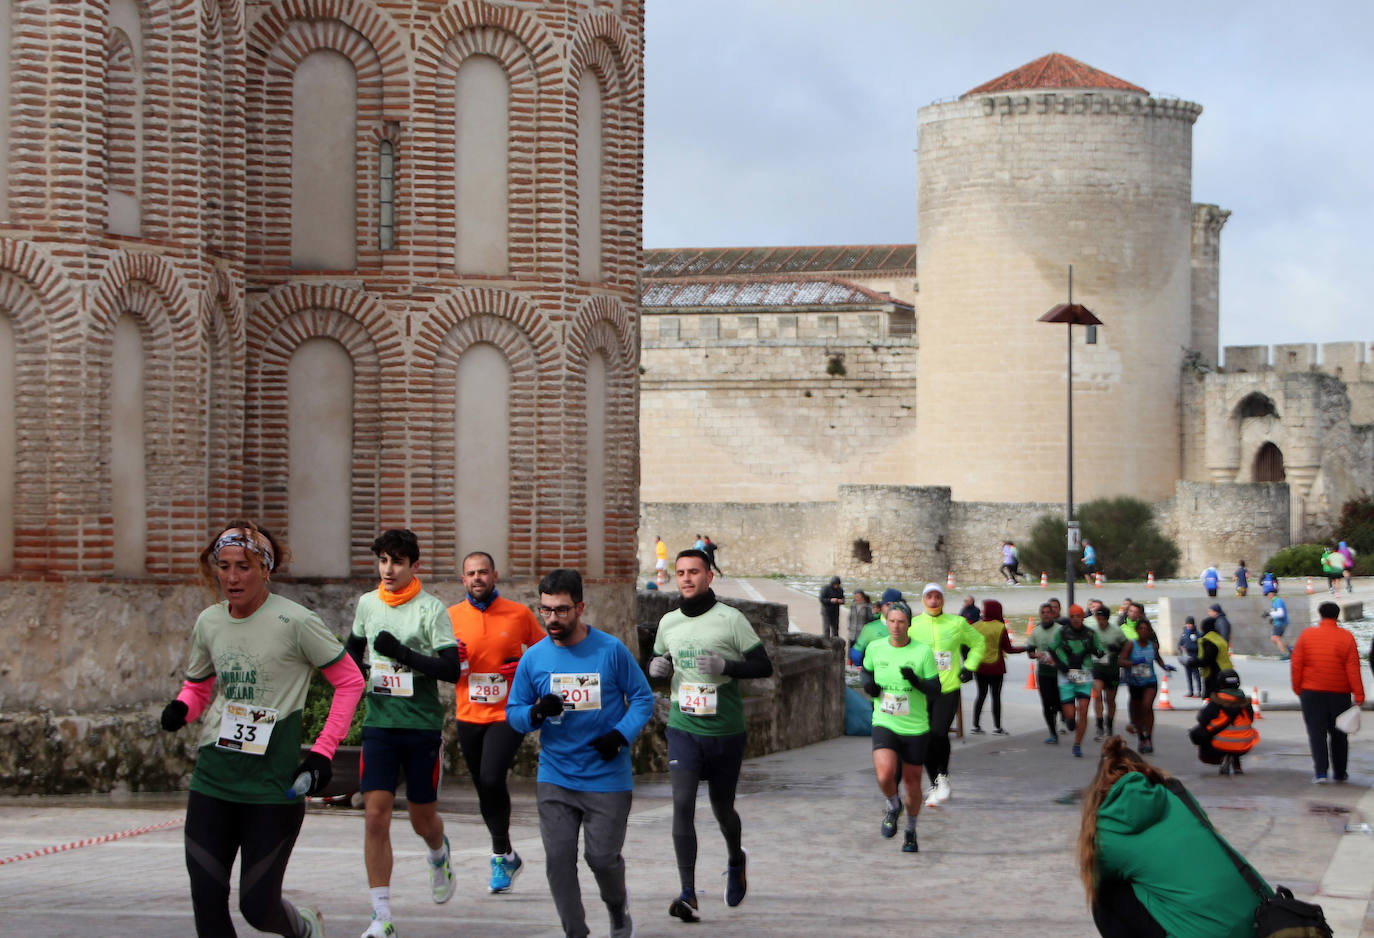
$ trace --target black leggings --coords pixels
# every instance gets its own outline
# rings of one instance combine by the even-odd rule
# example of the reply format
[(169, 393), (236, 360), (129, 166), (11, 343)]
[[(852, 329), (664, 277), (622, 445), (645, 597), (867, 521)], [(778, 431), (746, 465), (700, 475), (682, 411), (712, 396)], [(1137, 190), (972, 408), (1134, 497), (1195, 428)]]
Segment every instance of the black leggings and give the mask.
[(695, 822), (695, 810), (699, 784), (703, 780), (707, 781), (709, 801), (726, 843), (729, 863), (736, 866), (745, 862), (742, 847), (742, 824), (734, 804), (746, 741), (745, 733), (716, 737), (707, 737), (669, 727), (668, 732), (670, 776), (673, 796), (672, 836), (681, 885), (684, 891), (695, 889), (694, 874), (698, 850)]
[(960, 690), (954, 690), (930, 699), (928, 704), (929, 722), (929, 739), (925, 763), (925, 770), (933, 785), (935, 776), (948, 773), (951, 750), (949, 732), (959, 708), (960, 700)]
[(493, 854), (504, 855), (512, 851), (509, 835), (511, 804), (507, 783), (507, 775), (525, 735), (514, 731), (505, 720), (487, 724), (457, 721), (458, 738), (463, 757), (478, 794), (480, 813), (491, 837)]
[(1101, 881), (1092, 909), (1095, 924), (1102, 938), (1167, 938), (1165, 930), (1153, 919), (1135, 894), (1131, 885), (1121, 880), (1114, 879)]
[(1058, 737), (1058, 721), (1062, 710), (1057, 681), (1057, 671), (1053, 669), (1037, 668), (1037, 685), (1042, 707), (1042, 715), (1051, 736)]
[(992, 700), (991, 709), (995, 728), (1001, 729), (1001, 690), (1005, 674), (988, 674), (976, 673), (975, 678), (978, 688), (973, 711), (973, 725), (979, 728), (983, 704), (990, 691)]
[(281, 889), (285, 871), (304, 816), (304, 804), (259, 805), (226, 801), (193, 791), (189, 794), (185, 823), (185, 856), (190, 882), (196, 929), (199, 938), (234, 938), (236, 933), (229, 911), (230, 875), (237, 853), (240, 865), (240, 912), (255, 930), (296, 938), (305, 934), (306, 926), (292, 905), (281, 897)]

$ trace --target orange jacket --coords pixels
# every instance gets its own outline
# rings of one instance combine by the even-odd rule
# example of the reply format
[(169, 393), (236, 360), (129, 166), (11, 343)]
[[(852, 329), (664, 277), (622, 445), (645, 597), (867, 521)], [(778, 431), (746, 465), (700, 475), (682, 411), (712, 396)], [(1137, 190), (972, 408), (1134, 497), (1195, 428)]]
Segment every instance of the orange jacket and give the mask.
[(1294, 694), (1300, 694), (1302, 690), (1354, 694), (1355, 704), (1362, 704), (1365, 698), (1360, 669), (1358, 651), (1354, 637), (1333, 619), (1322, 619), (1317, 627), (1303, 630), (1293, 648), (1291, 656), (1291, 683)]
[(498, 595), (483, 612), (464, 600), (448, 609), (454, 636), (466, 647), (468, 665), (456, 685), (456, 719), (471, 723), (492, 723), (505, 720), (505, 703), (510, 689), (507, 684), (498, 702), (478, 702), (471, 699), (469, 678), (471, 674), (493, 674), (508, 658), (521, 658), (525, 649), (543, 639), (546, 634), (529, 608), (521, 604)]

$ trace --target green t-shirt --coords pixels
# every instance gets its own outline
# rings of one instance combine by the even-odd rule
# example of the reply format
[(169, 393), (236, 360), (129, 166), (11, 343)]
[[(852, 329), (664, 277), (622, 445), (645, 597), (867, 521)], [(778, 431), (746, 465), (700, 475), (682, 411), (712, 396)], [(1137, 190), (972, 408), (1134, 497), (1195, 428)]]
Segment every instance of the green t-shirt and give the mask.
[[(1026, 642), (1034, 652), (1048, 652), (1052, 645), (1061, 626), (1058, 622), (1051, 622), (1047, 627), (1042, 623), (1037, 623)], [(1038, 667), (1044, 670), (1055, 670), (1053, 663), (1037, 656)]]
[(732, 606), (717, 601), (710, 609), (696, 617), (689, 617), (679, 609), (669, 612), (660, 621), (654, 645), (654, 655), (670, 655), (674, 665), (671, 681), (672, 700), (667, 726), (704, 736), (727, 736), (745, 732), (744, 708), (738, 681), (725, 675), (709, 675), (694, 669), (696, 657), (710, 651), (730, 661), (742, 661), (748, 651), (760, 645), (761, 640), (744, 615)]
[(871, 621), (861, 629), (854, 643), (854, 648), (862, 655), (873, 641), (889, 638), (889, 631), (883, 618), (879, 617)]
[(245, 619), (232, 619), (224, 602), (203, 610), (194, 627), (186, 676), (192, 680), (216, 678), (215, 699), (203, 716), (196, 762), (190, 785), (191, 790), (228, 801), (258, 804), (289, 803), (284, 793), (301, 758), (302, 710), (313, 671), (336, 662), (345, 654), (339, 640), (313, 611), (283, 597), (271, 593), (262, 606)]
[[(912, 619), (909, 634), (911, 640), (929, 645), (936, 660), (943, 692), (948, 693), (959, 690), (961, 684), (959, 673), (961, 666), (975, 672), (983, 658), (984, 637), (959, 614), (943, 613), (937, 617), (923, 612)], [(962, 646), (967, 646), (970, 651), (961, 665), (959, 654)]]
[(920, 679), (935, 677), (939, 674), (934, 654), (929, 646), (914, 640), (899, 648), (892, 646), (890, 638), (871, 642), (866, 648), (862, 666), (864, 670), (872, 672), (876, 683), (883, 689), (883, 693), (873, 700), (873, 726), (886, 728), (897, 734), (907, 736), (921, 735), (929, 732), (929, 720), (926, 695), (913, 687), (899, 672), (902, 667), (910, 667)]
[[(375, 590), (362, 595), (358, 602), (351, 634), (366, 641), (373, 665), (367, 688), (367, 710), (363, 726), (385, 728), (442, 730), (447, 710), (439, 700), (436, 679), (398, 665), (372, 651), (372, 642), (381, 631), (388, 631), (407, 647), (423, 655), (433, 656), (443, 649), (457, 647), (446, 608), (440, 600), (422, 589), (416, 596), (399, 606), (392, 607), (383, 602)], [(403, 684), (409, 679), (411, 696), (394, 693), (404, 687), (392, 688), (384, 685), (395, 682), (398, 677)], [(379, 661), (388, 666), (402, 669), (394, 677), (378, 666)]]

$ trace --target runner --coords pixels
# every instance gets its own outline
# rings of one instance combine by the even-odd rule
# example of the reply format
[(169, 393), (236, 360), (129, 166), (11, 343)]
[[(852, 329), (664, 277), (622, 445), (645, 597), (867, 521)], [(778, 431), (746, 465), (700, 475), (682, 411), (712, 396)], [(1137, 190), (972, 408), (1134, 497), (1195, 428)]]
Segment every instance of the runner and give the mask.
[(448, 628), (443, 603), (423, 589), (417, 574), (420, 552), (417, 538), (410, 530), (390, 529), (372, 543), (381, 582), (376, 590), (359, 597), (347, 649), (360, 666), (364, 652), (371, 647), (368, 704), (363, 724), (360, 786), (365, 809), (365, 861), (371, 897), (372, 921), (361, 938), (393, 938), (398, 933), (391, 920), (390, 887), (393, 859), (390, 831), (399, 774), (404, 771), (409, 822), (427, 848), (429, 884), (435, 903), (448, 902), (454, 891), (449, 844), (436, 803), (442, 768), (444, 706), (438, 698), (437, 681), (456, 682), (460, 668), (459, 648)]
[(508, 892), (524, 864), (509, 839), (511, 802), (506, 779), (524, 737), (506, 721), (506, 700), (520, 659), (526, 649), (546, 637), (530, 609), (497, 593), (498, 573), (490, 553), (475, 551), (465, 557), (461, 568), (467, 598), (447, 610), (452, 632), (466, 657), (468, 667), (455, 688), (457, 732), (463, 757), (478, 795), (480, 812), (491, 839), (489, 892)]
[(910, 639), (911, 609), (905, 602), (892, 602), (885, 616), (890, 638), (869, 643), (862, 666), (865, 691), (873, 698), (872, 748), (875, 776), (887, 804), (880, 831), (884, 838), (894, 837), (903, 804), (899, 794), (899, 782), (905, 786), (907, 818), (902, 852), (919, 852), (916, 824), (921, 805), (921, 778), (930, 736), (929, 703), (942, 693), (936, 658), (930, 647)]
[(886, 611), (893, 602), (902, 601), (903, 597), (899, 590), (889, 587), (881, 594), (877, 617), (862, 627), (850, 650), (850, 662), (857, 667), (861, 665), (866, 647), (870, 642), (887, 637), (885, 618)]
[[(944, 591), (938, 583), (927, 583), (922, 594), (923, 612), (912, 620), (909, 632), (911, 639), (930, 646), (938, 668), (942, 692), (930, 699), (930, 740), (927, 746), (925, 769), (932, 785), (925, 804), (936, 807), (951, 798), (951, 790), (948, 776), (951, 747), (948, 737), (949, 730), (959, 709), (961, 684), (971, 680), (982, 659), (984, 651), (984, 638), (961, 616), (944, 612)], [(965, 645), (969, 650), (962, 662), (957, 659)]]
[(1118, 659), (1122, 667), (1127, 669), (1130, 715), (1139, 739), (1139, 751), (1143, 754), (1153, 753), (1152, 733), (1154, 722), (1153, 704), (1157, 693), (1158, 680), (1153, 666), (1157, 663), (1167, 672), (1173, 672), (1177, 668), (1164, 662), (1160, 655), (1158, 642), (1149, 619), (1141, 619), (1136, 622), (1137, 638), (1126, 642), (1123, 646)]
[(738, 680), (769, 677), (774, 671), (760, 638), (740, 610), (718, 602), (710, 586), (714, 578), (704, 551), (685, 550), (675, 560), (675, 576), (682, 599), (680, 607), (667, 613), (659, 623), (648, 673), (653, 679), (672, 676), (667, 736), (668, 759), (673, 792), (672, 835), (681, 888), (680, 896), (669, 905), (669, 914), (686, 922), (699, 921), (695, 876), (697, 845), (694, 817), (699, 783), (706, 780), (712, 809), (727, 845), (725, 904), (738, 907), (747, 892), (746, 854), (741, 845), (742, 824), (733, 804), (746, 743), (744, 707)]
[(1272, 629), (1271, 640), (1280, 651), (1281, 660), (1290, 660), (1291, 654), (1290, 649), (1283, 640), (1283, 636), (1288, 624), (1288, 612), (1285, 601), (1277, 595), (1278, 591), (1277, 585), (1273, 584), (1265, 587), (1265, 596), (1270, 602), (1270, 608), (1263, 615), (1271, 621)]
[(1093, 688), (1090, 658), (1100, 657), (1104, 652), (1098, 640), (1097, 632), (1085, 625), (1085, 611), (1081, 606), (1074, 604), (1069, 607), (1069, 625), (1060, 628), (1051, 645), (1050, 652), (1058, 670), (1057, 687), (1063, 717), (1068, 730), (1075, 733), (1073, 751), (1075, 757), (1082, 757), (1081, 743), (1086, 731), (1088, 707)]
[[(185, 823), (185, 848), (197, 936), (214, 938), (236, 934), (229, 911), (230, 875), (237, 855), (240, 869), (239, 908), (252, 928), (294, 938), (324, 936), (323, 924), (317, 910), (297, 907), (281, 897), (282, 880), (304, 817), (304, 800), (287, 791), (301, 780), (306, 794), (320, 791), (329, 783), (334, 752), (347, 731), (364, 683), (355, 664), (316, 613), (269, 591), (270, 575), (285, 558), (282, 545), (249, 521), (232, 521), (200, 554), (199, 567), (206, 584), (226, 599), (202, 611), (195, 624), (183, 688), (161, 713), (161, 728), (172, 733), (205, 714), (190, 786)], [(327, 722), (299, 765), (303, 707), (312, 673), (318, 668), (335, 689)]]
[(1023, 653), (1027, 647), (1013, 645), (1003, 618), (1002, 606), (997, 600), (984, 600), (980, 620), (973, 625), (984, 638), (984, 659), (979, 665), (975, 677), (978, 689), (973, 711), (973, 734), (984, 734), (979, 724), (985, 699), (991, 694), (991, 707), (995, 735), (1008, 735), (1002, 724), (1001, 692), (1006, 670), (1005, 655)]
[(1050, 735), (1044, 740), (1044, 744), (1058, 744), (1058, 723), (1061, 711), (1061, 707), (1057, 683), (1057, 669), (1049, 652), (1060, 626), (1054, 615), (1054, 608), (1048, 601), (1039, 606), (1040, 621), (1028, 638), (1026, 648), (1036, 668), (1036, 679), (1042, 707), (1042, 714)]
[[(1093, 694), (1096, 729), (1094, 741), (1099, 741), (1113, 733), (1113, 724), (1117, 709), (1117, 698), (1121, 675), (1119, 660), (1120, 651), (1127, 639), (1120, 627), (1112, 623), (1110, 609), (1100, 603), (1094, 614), (1099, 643), (1107, 655), (1093, 664)], [(1106, 711), (1104, 728), (1104, 700)]]
[(653, 714), (654, 696), (642, 669), (622, 642), (582, 621), (584, 609), (582, 579), (576, 570), (554, 569), (539, 582), (540, 609), (550, 640), (537, 643), (521, 660), (510, 691), (506, 717), (517, 732), (539, 729), (541, 745), (537, 789), (540, 828), (546, 855), (546, 873), (554, 903), (566, 938), (586, 938), (589, 934), (577, 874), (577, 853), (580, 832), (585, 856), (610, 916), (610, 938), (632, 938), (635, 933), (629, 907), (622, 850), (634, 790), (629, 746)]
[(666, 584), (667, 555), (668, 551), (667, 546), (660, 536), (656, 536), (655, 551), (655, 556), (656, 584), (661, 587)]

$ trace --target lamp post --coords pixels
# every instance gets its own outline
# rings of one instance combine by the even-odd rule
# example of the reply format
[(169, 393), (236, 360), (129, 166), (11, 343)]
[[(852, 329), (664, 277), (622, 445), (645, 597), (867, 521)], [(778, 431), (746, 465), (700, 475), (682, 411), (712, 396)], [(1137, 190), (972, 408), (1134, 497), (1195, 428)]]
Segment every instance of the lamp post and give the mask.
[(1073, 464), (1072, 325), (1097, 326), (1103, 324), (1092, 312), (1082, 305), (1073, 303), (1072, 292), (1072, 268), (1070, 264), (1068, 278), (1068, 303), (1056, 305), (1036, 320), (1042, 322), (1065, 323), (1067, 327), (1067, 437), (1067, 485), (1066, 508), (1067, 535), (1066, 552), (1066, 588), (1068, 605), (1073, 605), (1076, 576), (1075, 565), (1077, 552), (1080, 546), (1079, 528), (1074, 518), (1073, 475)]

